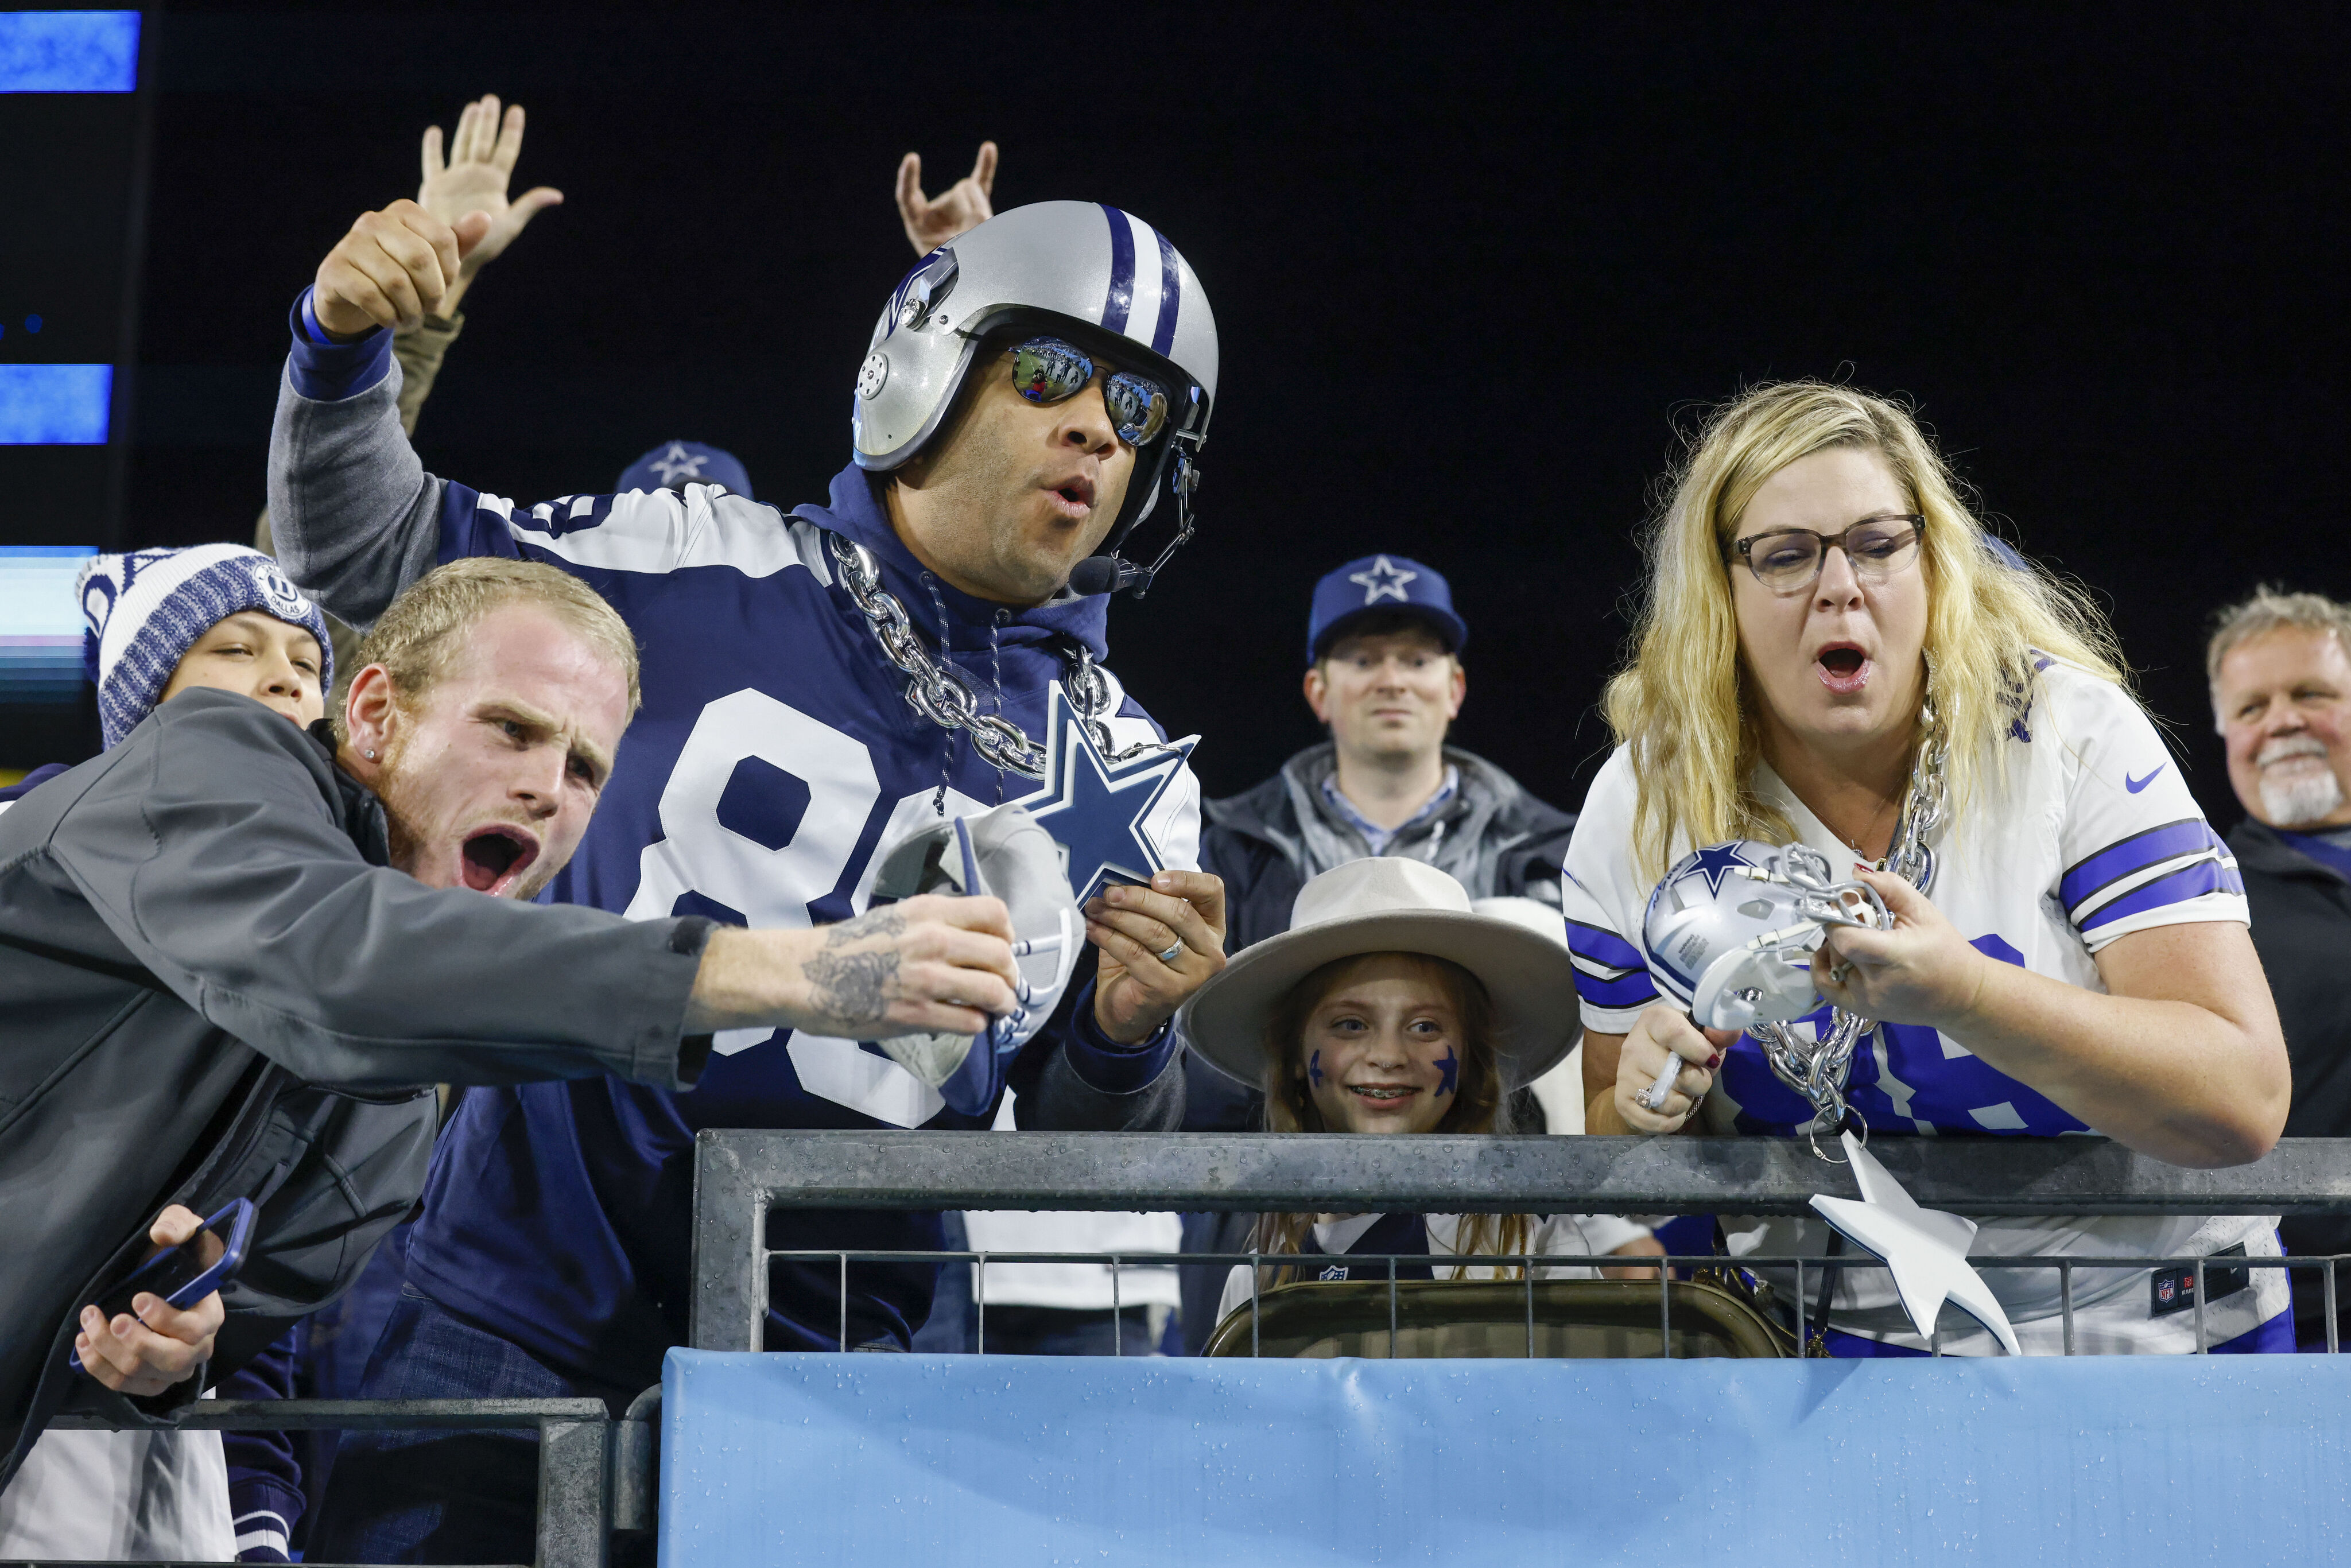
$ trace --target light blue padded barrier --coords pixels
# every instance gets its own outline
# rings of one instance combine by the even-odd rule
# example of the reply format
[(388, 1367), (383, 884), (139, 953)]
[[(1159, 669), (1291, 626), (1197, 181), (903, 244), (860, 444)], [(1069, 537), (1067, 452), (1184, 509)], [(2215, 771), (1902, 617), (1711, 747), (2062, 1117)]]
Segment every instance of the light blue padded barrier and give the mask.
[(2124, 1359), (1590, 1362), (1074, 1359), (873, 1354), (747, 1354), (675, 1351), (664, 1369), (660, 1549), (663, 1568), (747, 1568), (783, 1563), (1211, 1565), (1464, 1563), (1567, 1564), (1711, 1563), (1817, 1568), (1838, 1564), (2305, 1564), (2351, 1560), (2351, 1357), (2268, 1355)]

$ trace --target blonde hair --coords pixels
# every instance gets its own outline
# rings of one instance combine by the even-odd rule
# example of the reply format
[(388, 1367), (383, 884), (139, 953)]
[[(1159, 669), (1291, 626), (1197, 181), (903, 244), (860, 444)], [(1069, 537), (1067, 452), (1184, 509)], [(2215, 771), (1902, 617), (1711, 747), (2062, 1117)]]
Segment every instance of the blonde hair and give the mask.
[(2247, 600), (2217, 612), (2207, 651), (2208, 679), (2217, 703), (2220, 669), (2225, 655), (2239, 644), (2286, 627), (2314, 632), (2333, 632), (2347, 656), (2351, 656), (2351, 607), (2316, 593), (2290, 593), (2273, 585), (2262, 585)]
[(392, 677), (394, 701), (411, 711), (446, 674), (453, 655), (465, 645), (466, 635), (488, 615), (509, 605), (527, 604), (544, 611), (624, 673), (631, 717), (641, 704), (638, 648), (629, 629), (611, 605), (581, 580), (542, 562), (480, 556), (451, 561), (425, 574), (401, 592), (365, 635), (329, 710), (338, 741), (349, 741), (347, 710), (350, 684), (360, 670), (381, 664)]
[(2106, 621), (2079, 589), (2003, 550), (1970, 509), (1953, 474), (1908, 412), (1889, 400), (1851, 387), (1802, 381), (1760, 386), (1708, 413), (1688, 443), (1689, 453), (1659, 486), (1663, 499), (1643, 539), (1650, 567), (1625, 666), (1608, 683), (1602, 707), (1618, 745), (1629, 749), (1637, 789), (1633, 843), (1635, 866), (1648, 878), (1663, 874), (1675, 849), (1746, 836), (1784, 842), (1795, 836), (1790, 822), (1754, 793), (1750, 781), (1761, 754), (1760, 698), (1750, 691), (1740, 653), (1727, 550), (1746, 507), (1771, 476), (1798, 459), (1835, 447), (1878, 455), (1924, 519), (1919, 563), (1928, 588), (1928, 693), (1950, 746), (1948, 781), (1956, 813), (1993, 785), (1999, 739), (2028, 704), (2037, 679), (2034, 653), (2047, 653), (2119, 685), (2125, 667)]
[[(1483, 983), (1463, 967), (1434, 956), (1405, 953), (1353, 954), (1322, 966), (1295, 984), (1275, 1010), (1265, 1038), (1265, 1086), (1268, 1130), (1278, 1133), (1320, 1133), (1329, 1131), (1303, 1075), (1301, 1055), (1311, 1014), (1360, 967), (1375, 959), (1402, 957), (1447, 995), (1461, 1029), (1460, 1064), (1454, 1103), (1432, 1132), (1477, 1134), (1510, 1131), (1508, 1100), (1492, 1040), (1491, 1004)], [(1533, 1224), (1526, 1215), (1478, 1214), (1462, 1216), (1458, 1249), (1466, 1255), (1524, 1254), (1531, 1246)], [(1311, 1213), (1261, 1214), (1252, 1232), (1251, 1244), (1265, 1254), (1296, 1255), (1314, 1221)], [(1304, 1276), (1302, 1269), (1272, 1268), (1261, 1282), (1268, 1285)]]

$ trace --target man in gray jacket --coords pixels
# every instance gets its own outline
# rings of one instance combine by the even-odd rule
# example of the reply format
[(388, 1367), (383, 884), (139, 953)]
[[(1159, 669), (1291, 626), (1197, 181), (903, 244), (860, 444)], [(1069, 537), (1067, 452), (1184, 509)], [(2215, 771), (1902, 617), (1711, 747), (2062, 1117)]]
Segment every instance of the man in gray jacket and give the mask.
[[(1310, 610), (1303, 696), (1331, 737), (1291, 757), (1277, 774), (1238, 795), (1206, 802), (1200, 862), (1227, 886), (1229, 951), (1235, 952), (1288, 930), (1293, 902), (1306, 881), (1343, 862), (1369, 856), (1405, 856), (1430, 862), (1458, 879), (1472, 897), (1526, 896), (1557, 910), (1563, 859), (1575, 818), (1531, 794), (1502, 768), (1445, 740), (1467, 695), (1467, 676), (1458, 653), (1468, 634), (1443, 575), (1412, 558), (1382, 554), (1343, 563), (1318, 580)], [(1196, 1053), (1186, 1059), (1186, 1131), (1243, 1131), (1259, 1126), (1260, 1096), (1224, 1077)], [(1183, 1270), (1186, 1349), (1197, 1354), (1213, 1329), (1221, 1270), (1196, 1266)], [(1193, 1215), (1186, 1218), (1186, 1251), (1245, 1250), (1251, 1215)]]
[[(528, 562), (471, 560), (432, 573), (377, 622), (336, 724), (305, 730), (268, 706), (231, 691), (192, 689), (164, 702), (105, 754), (44, 782), (0, 817), (0, 1488), (53, 1414), (74, 1408), (152, 1426), (343, 1287), (422, 1191), (433, 1134), (433, 1082), (497, 1083), (611, 1073), (676, 1089), (695, 1082), (720, 1029), (791, 1027), (871, 1037), (922, 1029), (975, 1032), (1014, 1005), (1009, 921), (995, 900), (917, 898), (825, 930), (724, 930), (695, 915), (633, 922), (591, 909), (521, 904), (577, 848), (637, 698), (635, 652), (623, 625), (579, 580)], [(85, 1307), (138, 1262), (162, 1207), (212, 1213), (239, 1196), (259, 1206), (255, 1239), (204, 1365), (159, 1396), (138, 1399), (68, 1364)], [(97, 1331), (152, 1339), (129, 1319)]]

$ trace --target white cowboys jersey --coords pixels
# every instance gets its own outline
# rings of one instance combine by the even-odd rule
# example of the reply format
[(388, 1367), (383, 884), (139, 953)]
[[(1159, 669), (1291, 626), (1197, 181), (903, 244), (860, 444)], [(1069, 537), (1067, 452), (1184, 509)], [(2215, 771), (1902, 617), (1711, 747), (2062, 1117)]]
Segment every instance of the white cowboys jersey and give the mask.
[[(2126, 692), (2072, 666), (2042, 657), (2032, 703), (1999, 740), (2004, 768), (1993, 799), (1979, 799), (1934, 841), (1938, 865), (1928, 896), (1980, 951), (2065, 983), (2104, 991), (2094, 955), (2129, 933), (2180, 923), (2250, 921), (2233, 856), (2207, 823), (2150, 720)], [(1564, 903), (1586, 1030), (1623, 1035), (1657, 998), (1637, 947), (1653, 881), (1632, 864), (1635, 777), (1621, 747), (1593, 785), (1567, 855)], [(2063, 1109), (1930, 1028), (1883, 1023), (1855, 1051), (1847, 1095), (1877, 1135), (2060, 1135), (2091, 1131)], [(2198, 1257), (2242, 1248), (2253, 1257), (2277, 1255), (2273, 1217), (2102, 1218), (1991, 1220), (1976, 1235), (1975, 1255)], [(2074, 1271), (2076, 1350), (2153, 1352), (2194, 1349), (2193, 1295), (2141, 1269)], [(1811, 1119), (1809, 1103), (1773, 1075), (1755, 1040), (1742, 1036), (1729, 1053), (1701, 1113), (1710, 1133), (1797, 1136)], [(2285, 1309), (2289, 1291), (2282, 1270), (2240, 1270), (2207, 1289), (2206, 1330), (2213, 1343), (2247, 1333)], [(2063, 1325), (2055, 1270), (1984, 1271), (2028, 1351), (2056, 1351)], [(1847, 1270), (1832, 1308), (1834, 1328), (1906, 1346), (1918, 1346), (1884, 1271)], [(1828, 1228), (1815, 1220), (1725, 1221), (1738, 1251), (1822, 1253)], [(1764, 766), (1754, 785), (1840, 873), (1855, 857)], [(1944, 1353), (1983, 1353), (1992, 1341), (1955, 1312), (1945, 1318)], [(1795, 1027), (1825, 1027), (1825, 1008)]]

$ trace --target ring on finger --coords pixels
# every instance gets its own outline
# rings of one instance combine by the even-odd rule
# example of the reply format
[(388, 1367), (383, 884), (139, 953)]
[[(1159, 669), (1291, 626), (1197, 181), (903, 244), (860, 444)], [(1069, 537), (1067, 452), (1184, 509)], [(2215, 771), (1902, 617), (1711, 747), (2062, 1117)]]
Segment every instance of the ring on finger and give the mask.
[(1161, 964), (1172, 966), (1184, 951), (1185, 944), (1179, 939), (1165, 950), (1155, 955)]
[(1833, 983), (1841, 988), (1847, 984), (1851, 972), (1851, 963), (1839, 963), (1832, 967), (1829, 977)]

